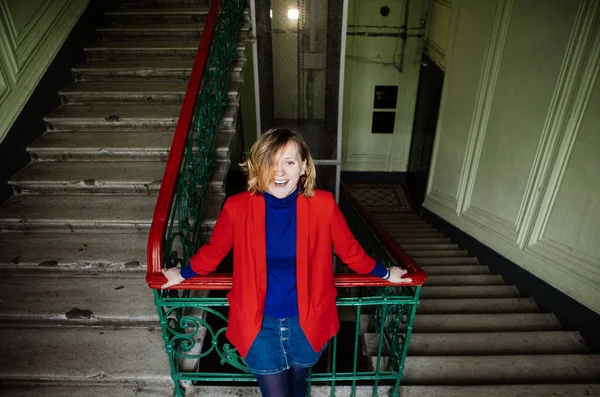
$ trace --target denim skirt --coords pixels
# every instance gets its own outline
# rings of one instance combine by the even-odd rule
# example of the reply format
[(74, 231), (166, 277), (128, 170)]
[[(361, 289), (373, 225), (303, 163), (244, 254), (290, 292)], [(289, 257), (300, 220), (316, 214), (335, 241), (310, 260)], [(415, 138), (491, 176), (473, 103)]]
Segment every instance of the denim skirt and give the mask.
[(303, 367), (311, 367), (317, 362), (326, 346), (320, 351), (316, 352), (310, 344), (300, 326), (298, 316), (280, 319), (264, 315), (261, 328), (245, 359), (246, 364), (253, 374), (266, 375), (278, 373), (288, 369), (292, 366)]

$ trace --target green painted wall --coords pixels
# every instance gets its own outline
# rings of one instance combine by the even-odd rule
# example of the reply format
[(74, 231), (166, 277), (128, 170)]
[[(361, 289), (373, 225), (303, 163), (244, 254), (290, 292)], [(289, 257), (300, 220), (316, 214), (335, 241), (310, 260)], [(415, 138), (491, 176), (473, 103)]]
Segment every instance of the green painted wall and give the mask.
[(443, 70), (445, 69), (445, 55), (451, 42), (449, 35), (453, 20), (452, 13), (453, 4), (455, 0), (432, 0), (429, 5), (425, 49), (426, 54)]
[(0, 142), (2, 140), (33, 91), (35, 87), (87, 5), (89, 0), (0, 0)]
[[(423, 41), (422, 37), (410, 36), (404, 44), (400, 37), (372, 36), (361, 36), (365, 33), (401, 33), (399, 27), (404, 24), (405, 0), (375, 0), (371, 1), (359, 0), (349, 0), (348, 26), (344, 96), (342, 159), (342, 169), (350, 171), (406, 171), (408, 160)], [(385, 85), (398, 86), (398, 101), (395, 109), (388, 109), (396, 114), (393, 134), (375, 134), (371, 132), (373, 113), (374, 92), (377, 85)], [(408, 21), (409, 33), (424, 33), (418, 29), (426, 13), (424, 0), (411, 0), (409, 4)], [(379, 12), (382, 6), (388, 6), (390, 11), (386, 17)], [(401, 56), (404, 45), (404, 58)]]
[(537, 276), (594, 310), (600, 312), (600, 180), (597, 173), (600, 168), (600, 136), (598, 128), (600, 124), (600, 2), (593, 0), (457, 0), (453, 5), (448, 47), (444, 57), (445, 81), (425, 207)]
[(50, 2), (43, 0), (29, 0), (25, 1), (19, 0), (5, 0), (7, 12), (11, 19), (16, 32), (22, 32), (25, 28), (34, 26), (38, 18), (42, 16), (43, 11), (42, 6), (48, 6)]

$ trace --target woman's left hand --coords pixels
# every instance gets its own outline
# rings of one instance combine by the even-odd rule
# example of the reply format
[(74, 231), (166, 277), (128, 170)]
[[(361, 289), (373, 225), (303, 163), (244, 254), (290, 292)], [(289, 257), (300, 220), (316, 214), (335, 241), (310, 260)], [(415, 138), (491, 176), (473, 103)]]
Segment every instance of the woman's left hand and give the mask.
[(399, 267), (389, 267), (390, 275), (388, 281), (392, 283), (399, 284), (404, 284), (412, 282), (412, 278), (403, 278), (402, 276), (408, 273), (408, 271)]

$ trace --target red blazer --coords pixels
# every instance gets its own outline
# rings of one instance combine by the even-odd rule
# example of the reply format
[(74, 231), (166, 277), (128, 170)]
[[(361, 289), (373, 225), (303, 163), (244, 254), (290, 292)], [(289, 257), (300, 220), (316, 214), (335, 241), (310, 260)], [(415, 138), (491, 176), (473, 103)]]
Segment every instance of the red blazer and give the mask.
[[(362, 248), (352, 234), (332, 194), (326, 191), (316, 190), (314, 196), (309, 198), (299, 195), (297, 202), (297, 235), (296, 256), (299, 323), (315, 351), (321, 350), (327, 341), (337, 333), (339, 325), (336, 303), (337, 292), (334, 283), (332, 246), (341, 260), (358, 273), (365, 274), (373, 270), (375, 262)], [(233, 273), (232, 288), (227, 297), (230, 305), (229, 320), (226, 336), (237, 348), (242, 357), (246, 357), (249, 349), (261, 328), (267, 285), (265, 218), (265, 201), (261, 194), (251, 195), (248, 191), (229, 198), (223, 206), (210, 240), (190, 260), (191, 267), (197, 274), (204, 275), (212, 272), (233, 247)]]

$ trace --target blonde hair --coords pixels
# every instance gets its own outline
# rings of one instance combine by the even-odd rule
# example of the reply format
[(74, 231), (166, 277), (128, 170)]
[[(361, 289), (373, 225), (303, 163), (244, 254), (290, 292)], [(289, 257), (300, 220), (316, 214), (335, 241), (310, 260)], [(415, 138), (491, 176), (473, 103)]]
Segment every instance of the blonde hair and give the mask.
[(302, 161), (306, 161), (306, 166), (305, 173), (301, 176), (298, 188), (300, 193), (306, 197), (312, 197), (314, 193), (316, 178), (316, 171), (314, 163), (307, 144), (302, 137), (288, 129), (281, 129), (273, 128), (264, 133), (252, 147), (248, 157), (240, 166), (247, 175), (247, 190), (253, 194), (260, 192), (264, 192), (274, 177), (272, 166), (278, 152), (291, 143), (295, 145)]

